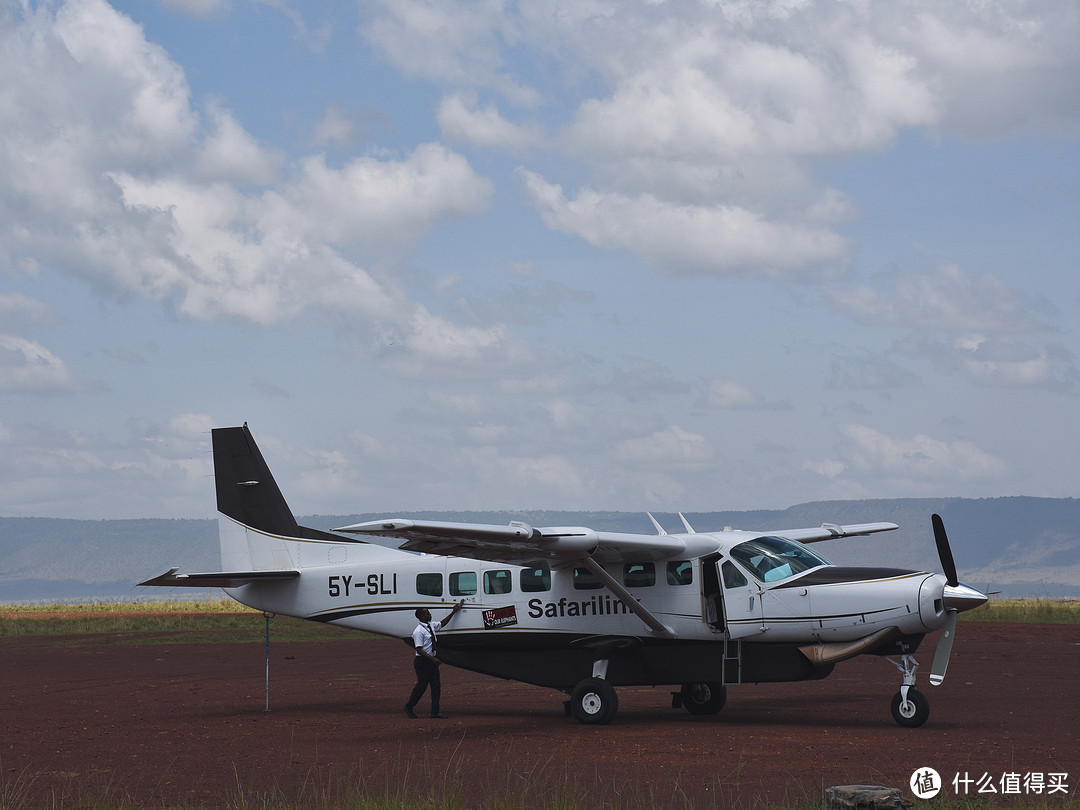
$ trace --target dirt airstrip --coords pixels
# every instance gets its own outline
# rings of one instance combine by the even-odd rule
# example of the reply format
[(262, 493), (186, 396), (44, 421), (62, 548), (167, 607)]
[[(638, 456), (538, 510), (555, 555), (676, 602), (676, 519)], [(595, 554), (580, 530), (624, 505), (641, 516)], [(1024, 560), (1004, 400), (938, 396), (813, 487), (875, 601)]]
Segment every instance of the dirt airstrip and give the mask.
[(926, 640), (918, 686), (931, 699), (931, 720), (920, 730), (894, 726), (888, 705), (900, 682), (899, 673), (883, 659), (864, 657), (839, 665), (831, 678), (818, 682), (731, 687), (726, 709), (714, 717), (697, 717), (670, 707), (670, 688), (621, 688), (619, 715), (610, 727), (585, 727), (564, 716), (561, 693), (444, 668), (444, 720), (429, 719), (425, 697), (420, 719), (408, 720), (401, 709), (413, 679), (409, 652), (400, 641), (363, 639), (322, 642), (271, 642), (269, 711), (266, 711), (265, 650), (262, 644), (120, 644), (115, 637), (6, 638), (0, 663), (0, 806), (13, 808), (48, 806), (251, 806), (270, 801), (326, 806), (355, 792), (430, 797), (433, 807), (450, 797), (471, 808), (510, 798), (532, 807), (567, 799), (582, 807), (627, 805), (750, 807), (817, 801), (831, 784), (872, 783), (907, 788), (912, 772), (929, 767), (941, 774), (948, 798), (994, 788), (998, 804), (1077, 802), (1080, 791), (1080, 626), (961, 623), (947, 681), (936, 689), (926, 682), (936, 636)]

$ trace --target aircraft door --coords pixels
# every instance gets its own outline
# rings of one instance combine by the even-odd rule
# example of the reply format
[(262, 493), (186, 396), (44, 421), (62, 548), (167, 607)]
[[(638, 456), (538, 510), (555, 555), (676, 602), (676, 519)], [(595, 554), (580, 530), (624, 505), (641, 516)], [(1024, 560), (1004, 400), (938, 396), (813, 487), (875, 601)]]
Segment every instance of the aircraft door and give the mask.
[(744, 574), (734, 563), (720, 555), (710, 555), (702, 560), (702, 574), (704, 606), (704, 620), (714, 629), (724, 632), (732, 639), (754, 635), (762, 632), (763, 618), (761, 589)]

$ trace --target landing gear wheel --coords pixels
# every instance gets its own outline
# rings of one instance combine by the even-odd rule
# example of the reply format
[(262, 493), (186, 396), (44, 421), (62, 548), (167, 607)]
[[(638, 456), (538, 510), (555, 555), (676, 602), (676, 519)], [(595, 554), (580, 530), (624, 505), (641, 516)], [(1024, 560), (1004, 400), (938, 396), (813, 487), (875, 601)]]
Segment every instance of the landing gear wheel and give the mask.
[(607, 681), (597, 678), (587, 678), (576, 685), (571, 695), (570, 705), (573, 715), (582, 724), (609, 724), (616, 714), (618, 707), (618, 699), (615, 690)]
[(683, 685), (680, 694), (682, 704), (689, 713), (697, 715), (705, 715), (718, 713), (726, 703), (726, 687), (719, 683), (688, 683)]
[(913, 728), (922, 726), (928, 719), (930, 712), (929, 701), (923, 694), (914, 688), (909, 688), (907, 694), (907, 701), (904, 700), (902, 692), (897, 692), (892, 701), (891, 709), (894, 720), (899, 726)]

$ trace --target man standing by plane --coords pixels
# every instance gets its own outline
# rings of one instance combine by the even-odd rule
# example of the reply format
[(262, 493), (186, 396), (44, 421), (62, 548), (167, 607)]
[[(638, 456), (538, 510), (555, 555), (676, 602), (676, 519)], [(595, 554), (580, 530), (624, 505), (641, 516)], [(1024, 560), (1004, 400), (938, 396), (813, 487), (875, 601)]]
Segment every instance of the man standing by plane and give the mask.
[(446, 719), (447, 715), (440, 713), (441, 684), (439, 668), (441, 663), (436, 656), (437, 650), (437, 632), (450, 622), (461, 608), (464, 600), (455, 604), (449, 615), (441, 622), (431, 620), (431, 613), (427, 608), (421, 607), (414, 612), (419, 622), (412, 635), (415, 650), (414, 665), (417, 681), (405, 706), (405, 715), (414, 720), (417, 716), (413, 710), (429, 686), (431, 690), (431, 718)]

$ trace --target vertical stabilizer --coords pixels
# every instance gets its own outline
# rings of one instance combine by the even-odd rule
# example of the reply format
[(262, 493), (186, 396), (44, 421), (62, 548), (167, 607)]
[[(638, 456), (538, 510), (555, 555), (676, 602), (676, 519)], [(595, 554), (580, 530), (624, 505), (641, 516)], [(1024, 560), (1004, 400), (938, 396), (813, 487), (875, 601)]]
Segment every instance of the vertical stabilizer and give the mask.
[(219, 512), (246, 526), (281, 536), (298, 537), (299, 527), (287, 503), (281, 493), (246, 424), (241, 427), (212, 429), (212, 438), (217, 504)]
[(246, 424), (241, 427), (220, 428), (212, 430), (212, 437), (217, 507), (221, 514), (244, 527), (277, 537), (325, 540), (348, 542), (329, 533), (301, 526), (296, 521)]

